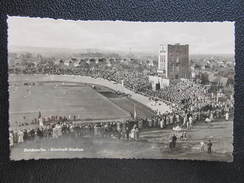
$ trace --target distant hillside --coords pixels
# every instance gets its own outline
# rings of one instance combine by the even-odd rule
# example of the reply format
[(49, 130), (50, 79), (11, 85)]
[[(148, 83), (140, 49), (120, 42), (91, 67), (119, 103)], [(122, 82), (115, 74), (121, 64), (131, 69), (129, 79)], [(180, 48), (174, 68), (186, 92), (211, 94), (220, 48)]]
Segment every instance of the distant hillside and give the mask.
[(146, 57), (157, 57), (157, 53), (153, 54), (154, 53), (137, 52), (133, 52), (133, 53), (121, 51), (94, 49), (89, 48), (87, 49), (82, 49), (62, 48), (58, 48), (38, 47), (25, 47), (13, 46), (9, 46), (9, 53), (27, 53), (38, 54), (42, 55), (46, 57), (66, 57), (75, 56), (79, 57), (80, 56), (84, 56), (91, 57), (96, 56), (101, 57), (99, 56), (116, 57), (116, 58), (121, 57), (139, 58)]

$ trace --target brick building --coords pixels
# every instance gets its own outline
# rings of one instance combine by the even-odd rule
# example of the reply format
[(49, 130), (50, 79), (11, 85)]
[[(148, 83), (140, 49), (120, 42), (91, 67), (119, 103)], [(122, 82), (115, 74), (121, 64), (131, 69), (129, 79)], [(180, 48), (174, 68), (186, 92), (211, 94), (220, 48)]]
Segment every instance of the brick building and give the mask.
[(158, 63), (158, 73), (161, 77), (169, 79), (178, 79), (183, 78), (190, 79), (191, 77), (191, 73), (189, 57), (189, 45), (185, 45), (175, 44), (173, 45), (169, 44), (167, 45), (160, 45), (160, 49)]

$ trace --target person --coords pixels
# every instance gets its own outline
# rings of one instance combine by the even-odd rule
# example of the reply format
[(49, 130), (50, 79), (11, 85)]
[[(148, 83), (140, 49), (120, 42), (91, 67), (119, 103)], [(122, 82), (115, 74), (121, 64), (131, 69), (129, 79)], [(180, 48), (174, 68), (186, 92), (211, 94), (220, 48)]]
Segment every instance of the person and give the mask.
[(160, 120), (160, 128), (164, 128), (164, 124), (163, 120), (164, 119)]
[(43, 121), (44, 120), (40, 117), (38, 120), (39, 124), (39, 127), (43, 127), (44, 126)]
[(173, 134), (172, 139), (172, 147), (175, 148), (176, 146), (176, 144), (177, 138), (175, 134)]
[(139, 140), (139, 130), (137, 126), (135, 129), (135, 139), (138, 140)]
[(204, 141), (201, 141), (200, 144), (200, 152), (204, 152), (204, 149), (205, 145)]
[(10, 147), (12, 147), (14, 145), (13, 134), (14, 133), (10, 132), (9, 137)]
[(94, 136), (97, 136), (98, 134), (98, 130), (99, 132), (98, 128), (98, 124), (95, 124), (94, 129)]
[(18, 133), (18, 143), (23, 143), (24, 141), (23, 137), (24, 135), (22, 131), (20, 130)]
[(208, 153), (211, 153), (212, 151), (212, 143), (210, 139), (207, 144), (208, 148)]
[(193, 120), (191, 115), (189, 118), (189, 126), (190, 130), (192, 128), (192, 124)]
[(57, 133), (58, 137), (62, 136), (62, 129), (61, 125), (58, 125)]
[(225, 120), (228, 121), (229, 119), (229, 112), (226, 112), (225, 116)]
[(126, 139), (129, 140), (129, 129), (130, 128), (126, 127)]
[(176, 115), (176, 123), (179, 123), (180, 121), (180, 117), (177, 113)]
[(183, 125), (184, 127), (187, 123), (187, 115), (185, 115), (183, 119)]
[(53, 138), (58, 138), (58, 128), (56, 124), (55, 127), (54, 126), (52, 134)]
[(122, 129), (120, 127), (117, 129), (118, 135), (118, 139), (120, 139), (122, 135)]
[(211, 110), (210, 115), (210, 122), (213, 122), (213, 118), (214, 120), (213, 116), (213, 112)]
[(116, 123), (117, 131), (121, 131), (121, 124), (120, 123)]
[(131, 131), (130, 134), (131, 139), (135, 140), (136, 138), (136, 131), (135, 126), (134, 126)]
[(170, 114), (169, 118), (170, 120), (170, 124), (173, 124), (174, 123), (173, 118), (173, 114)]

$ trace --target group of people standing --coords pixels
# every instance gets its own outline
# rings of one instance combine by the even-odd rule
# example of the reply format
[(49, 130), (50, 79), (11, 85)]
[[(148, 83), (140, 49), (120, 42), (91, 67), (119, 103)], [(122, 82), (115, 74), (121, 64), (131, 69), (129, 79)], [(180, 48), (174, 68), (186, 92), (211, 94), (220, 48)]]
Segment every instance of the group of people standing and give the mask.
[(137, 122), (133, 121), (115, 122), (117, 121), (111, 122), (106, 122), (106, 121), (98, 123), (80, 123), (76, 121), (59, 121), (53, 124), (49, 124), (30, 129), (10, 130), (9, 139), (11, 148), (16, 144), (20, 144), (26, 141), (31, 140), (35, 140), (47, 138), (56, 139), (62, 136), (79, 137), (84, 137), (91, 138), (89, 137), (100, 138), (112, 138), (129, 140), (135, 141), (139, 140), (139, 135), (140, 131)]

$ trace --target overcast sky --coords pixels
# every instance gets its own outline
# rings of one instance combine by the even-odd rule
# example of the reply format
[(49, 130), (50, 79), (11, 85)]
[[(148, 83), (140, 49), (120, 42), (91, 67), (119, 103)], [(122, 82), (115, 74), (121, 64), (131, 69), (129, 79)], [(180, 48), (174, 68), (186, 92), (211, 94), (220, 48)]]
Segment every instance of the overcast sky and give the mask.
[(126, 51), (138, 51), (143, 52), (158, 53), (160, 44), (173, 43), (189, 44), (190, 48), (190, 54), (214, 54), (219, 53), (234, 54), (234, 22), (228, 22), (201, 23), (191, 22), (183, 22), (179, 23), (175, 22), (134, 22), (112, 21), (84, 21), (58, 20), (46, 18), (12, 17), (8, 17), (8, 46), (47, 47), (59, 48), (90, 49), (98, 49)]

